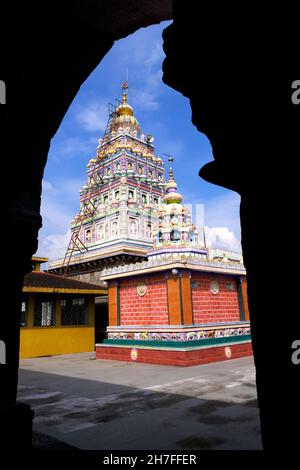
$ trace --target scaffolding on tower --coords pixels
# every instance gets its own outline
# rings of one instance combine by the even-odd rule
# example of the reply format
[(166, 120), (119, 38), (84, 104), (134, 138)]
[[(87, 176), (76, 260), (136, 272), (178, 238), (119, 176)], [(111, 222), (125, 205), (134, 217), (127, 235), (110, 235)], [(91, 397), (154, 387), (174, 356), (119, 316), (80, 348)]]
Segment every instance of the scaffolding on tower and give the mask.
[[(88, 247), (83, 242), (80, 237), (82, 230), (81, 230), (85, 220), (89, 218), (92, 224), (100, 202), (98, 198), (95, 204), (94, 200), (95, 196), (93, 193), (95, 189), (99, 188), (103, 184), (103, 180), (98, 171), (99, 160), (97, 158), (93, 165), (92, 173), (90, 177), (88, 196), (82, 205), (79, 214), (75, 217), (74, 222), (76, 224), (76, 228), (72, 231), (71, 236), (60, 271), (60, 275), (66, 275), (73, 255), (76, 251), (82, 253), (88, 251)], [(108, 113), (109, 115), (106, 127), (104, 133), (103, 142), (106, 136), (108, 136), (112, 121), (116, 115), (116, 108), (122, 103), (117, 99), (115, 99), (115, 104), (109, 103), (108, 106)]]

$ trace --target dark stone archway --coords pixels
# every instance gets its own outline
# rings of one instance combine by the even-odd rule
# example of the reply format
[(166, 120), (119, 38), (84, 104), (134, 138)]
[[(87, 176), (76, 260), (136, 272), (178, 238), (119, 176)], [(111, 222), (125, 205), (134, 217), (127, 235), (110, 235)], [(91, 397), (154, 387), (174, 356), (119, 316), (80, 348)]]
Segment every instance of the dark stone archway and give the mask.
[[(292, 342), (300, 338), (300, 320), (296, 290), (292, 287), (295, 281), (293, 270), (295, 264), (293, 228), (296, 218), (295, 190), (298, 186), (296, 164), (299, 153), (299, 128), (300, 106), (293, 106), (291, 99), (293, 77), (281, 78), (288, 64), (289, 73), (292, 66), (297, 26), (292, 24), (288, 10), (273, 8), (272, 15), (252, 6), (239, 11), (236, 6), (203, 3), (189, 8), (182, 2), (174, 0), (173, 24), (164, 31), (164, 47), (167, 57), (164, 63), (164, 82), (179, 91), (190, 99), (193, 124), (210, 139), (215, 161), (202, 167), (200, 174), (205, 180), (238, 191), (241, 196), (241, 214), (242, 243), (247, 274), (253, 343), (264, 449), (278, 450), (297, 449), (299, 438), (292, 425), (300, 422), (299, 390), (300, 366), (292, 363)], [(284, 39), (277, 33), (279, 28), (290, 31)]]
[[(277, 20), (272, 22), (259, 11), (230, 11), (227, 3), (225, 12), (213, 3), (214, 11), (185, 2), (175, 1), (174, 25), (165, 32), (165, 49), (168, 56), (164, 66), (164, 81), (190, 98), (194, 124), (210, 138), (216, 160), (201, 169), (201, 176), (212, 182), (238, 191), (241, 195), (242, 242), (249, 281), (249, 298), (264, 446), (268, 449), (296, 449), (298, 436), (293, 434), (290, 416), (299, 424), (298, 385), (300, 369), (291, 362), (291, 344), (300, 334), (297, 295), (297, 279), (290, 274), (296, 259), (293, 224), (293, 188), (297, 181), (294, 163), (299, 153), (297, 134), (300, 109), (291, 104), (290, 93), (291, 80), (279, 78), (277, 66), (283, 68), (289, 51), (278, 42), (277, 25), (286, 26), (282, 12), (272, 10)], [(72, 3), (72, 8), (59, 1), (43, 2), (43, 12), (33, 4), (22, 3), (17, 9), (14, 3), (2, 10), (1, 42), (1, 80), (5, 80), (7, 87), (7, 104), (0, 109), (3, 203), (5, 227), (2, 255), (4, 304), (0, 320), (1, 338), (6, 342), (7, 364), (0, 366), (0, 417), (4, 434), (0, 444), (29, 445), (30, 439), (31, 413), (28, 407), (16, 404), (18, 357), (20, 293), (24, 274), (31, 270), (31, 256), (36, 251), (38, 231), (41, 225), (40, 210), (41, 181), (50, 143), (78, 89), (112, 46), (114, 41), (131, 33), (137, 29), (171, 17), (170, 1), (139, 0), (123, 1), (79, 0)], [(283, 181), (289, 182), (289, 189), (283, 189)]]
[(134, 32), (138, 29), (173, 17), (171, 0), (130, 0), (126, 2), (119, 0), (76, 0), (72, 3), (52, 0), (43, 3), (33, 2), (6, 2), (1, 4), (1, 18), (0, 41), (1, 46), (0, 77), (5, 81), (7, 94), (6, 105), (0, 107), (0, 125), (1, 135), (0, 146), (2, 161), (2, 195), (5, 229), (2, 263), (3, 269), (2, 283), (3, 301), (0, 323), (0, 339), (6, 343), (6, 364), (0, 365), (0, 443), (3, 448), (12, 445), (17, 448), (30, 446), (32, 414), (28, 406), (16, 403), (19, 346), (20, 297), (24, 274), (32, 270), (31, 257), (37, 250), (38, 231), (41, 226), (40, 208), (41, 182), (51, 140), (55, 134), (67, 110), (82, 84), (117, 40)]

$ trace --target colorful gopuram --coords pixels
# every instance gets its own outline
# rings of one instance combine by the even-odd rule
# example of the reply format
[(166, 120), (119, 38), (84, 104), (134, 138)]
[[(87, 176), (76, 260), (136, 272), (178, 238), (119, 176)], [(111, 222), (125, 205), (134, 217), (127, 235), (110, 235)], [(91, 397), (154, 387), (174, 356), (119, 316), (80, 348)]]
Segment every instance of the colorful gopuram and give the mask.
[[(98, 271), (108, 264), (117, 264), (141, 260), (146, 258), (148, 250), (152, 247), (153, 231), (156, 226), (157, 212), (161, 204), (165, 188), (165, 173), (163, 160), (155, 155), (152, 136), (143, 133), (131, 107), (128, 103), (127, 84), (123, 84), (122, 101), (111, 108), (108, 122), (104, 137), (100, 139), (95, 155), (87, 164), (87, 181), (80, 191), (80, 210), (71, 223), (72, 237), (65, 258), (51, 263), (50, 272), (59, 273), (63, 270), (69, 275), (74, 275), (82, 280), (96, 282)], [(90, 275), (95, 271), (95, 276)]]
[(198, 234), (191, 221), (191, 213), (182, 203), (182, 197), (177, 188), (171, 166), (162, 205), (159, 207), (157, 226), (153, 232), (154, 236), (153, 247), (148, 252), (148, 261), (103, 269), (100, 278), (108, 283), (109, 295), (109, 324), (107, 330), (107, 339), (96, 345), (97, 359), (112, 359), (186, 366), (239, 357), (252, 354), (246, 286), (246, 274), (240, 254), (205, 248), (198, 239)]

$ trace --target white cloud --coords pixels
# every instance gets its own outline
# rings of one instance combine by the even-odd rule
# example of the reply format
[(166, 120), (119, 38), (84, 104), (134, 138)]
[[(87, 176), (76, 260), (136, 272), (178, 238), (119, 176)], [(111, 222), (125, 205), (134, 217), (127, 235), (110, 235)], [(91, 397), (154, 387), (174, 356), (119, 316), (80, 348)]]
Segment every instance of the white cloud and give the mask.
[(64, 205), (69, 202), (73, 207), (75, 203), (76, 209), (79, 204), (79, 194), (80, 190), (84, 183), (85, 183), (86, 179), (84, 171), (82, 171), (82, 178), (74, 178), (64, 179), (63, 181), (59, 180), (55, 183), (54, 189), (57, 202), (63, 200)]
[(219, 248), (241, 252), (241, 244), (234, 232), (227, 227), (209, 227), (205, 226), (205, 233), (207, 246), (213, 248)]
[(102, 132), (105, 130), (108, 118), (108, 109), (107, 102), (103, 103), (104, 102), (91, 101), (85, 105), (79, 105), (75, 117), (76, 121), (82, 126), (82, 128), (88, 131), (95, 131)]
[[(161, 82), (162, 84), (162, 63), (165, 56), (162, 46), (163, 41), (160, 33), (158, 39), (157, 28), (152, 28), (141, 29), (133, 35), (120, 42), (116, 45), (117, 53), (119, 57), (119, 61), (124, 70), (128, 69), (129, 75), (129, 98), (130, 102), (138, 111), (145, 110), (154, 110), (159, 108), (159, 102), (158, 98), (162, 91)], [(134, 88), (131, 87), (131, 83), (134, 83)], [(158, 28), (160, 30), (161, 24)]]
[(145, 90), (147, 89), (140, 90), (142, 89), (131, 89), (131, 94), (133, 98), (133, 99), (129, 101), (133, 104), (134, 108), (139, 108), (145, 110), (154, 110), (158, 109), (159, 105), (158, 101), (156, 100), (154, 94), (150, 91)]
[(79, 156), (86, 156), (87, 161), (90, 155), (94, 155), (95, 151), (96, 144), (99, 137), (91, 137), (87, 139), (82, 137), (72, 137), (68, 138), (62, 139), (50, 148), (49, 158), (53, 158), (55, 160), (60, 160), (61, 157), (66, 158), (76, 158)]
[[(148, 47), (138, 48), (136, 54), (132, 56), (135, 71), (134, 82), (139, 83), (139, 87), (130, 88), (130, 97), (132, 97), (132, 104), (136, 107), (143, 110), (154, 110), (159, 108), (159, 104), (158, 97), (161, 92), (160, 87), (162, 80), (162, 64), (164, 57), (162, 46), (162, 43), (156, 42), (153, 44), (148, 44)], [(149, 54), (149, 48), (152, 47), (152, 48)]]
[(75, 179), (66, 179), (61, 182), (59, 180), (54, 183), (47, 181), (47, 185), (43, 184), (41, 208), (41, 213), (43, 220), (43, 231), (47, 235), (58, 232), (63, 233), (67, 230), (73, 217), (78, 209), (79, 203), (79, 192), (85, 178), (79, 179), (73, 178)]
[(49, 260), (54, 260), (64, 256), (68, 245), (70, 240), (71, 232), (69, 229), (68, 231), (62, 234), (60, 233), (51, 234), (44, 237), (40, 240), (37, 254), (41, 256), (45, 256), (49, 258)]
[(43, 192), (51, 191), (53, 189), (53, 185), (48, 181), (44, 179), (42, 181), (42, 188)]
[(38, 254), (53, 259), (63, 256), (65, 252), (70, 239), (70, 222), (78, 210), (79, 206), (79, 191), (83, 183), (81, 179), (67, 179), (61, 182), (52, 183), (48, 181), (43, 186), (41, 213), (43, 221), (43, 226), (39, 233), (39, 243)]
[(205, 216), (205, 225), (209, 227), (217, 227), (221, 228), (228, 227), (229, 230), (233, 232), (238, 240), (241, 238), (239, 209), (240, 203), (240, 197), (237, 193), (230, 191), (226, 191), (220, 196), (214, 197), (205, 202), (205, 208), (204, 206)]
[(200, 239), (203, 238), (202, 228), (204, 224), (207, 247), (220, 248), (236, 251), (241, 251), (240, 232), (240, 223), (239, 210), (240, 198), (238, 194), (230, 191), (225, 191), (221, 196), (214, 197), (203, 203), (195, 202), (195, 195), (190, 194), (190, 199), (194, 200), (191, 204), (187, 204), (189, 207), (196, 225), (199, 231)]
[(65, 230), (68, 225), (69, 227), (72, 217), (72, 213), (71, 215), (70, 209), (67, 204), (62, 201), (52, 200), (49, 198), (44, 197), (42, 200), (41, 209), (41, 213), (43, 221), (43, 225), (47, 233)]
[(149, 52), (149, 48), (145, 48), (143, 49), (145, 58), (143, 58), (144, 62), (148, 68), (151, 68), (162, 62), (165, 56), (162, 46), (162, 39), (161, 42), (155, 42), (152, 46), (150, 53)]

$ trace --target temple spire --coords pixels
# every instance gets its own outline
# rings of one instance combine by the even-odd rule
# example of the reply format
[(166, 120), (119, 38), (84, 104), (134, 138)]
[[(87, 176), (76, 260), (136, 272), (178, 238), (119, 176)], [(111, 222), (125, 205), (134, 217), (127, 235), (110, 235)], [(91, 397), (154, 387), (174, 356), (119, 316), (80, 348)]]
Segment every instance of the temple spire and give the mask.
[(174, 176), (172, 166), (172, 164), (174, 160), (172, 156), (169, 156), (168, 158), (169, 166), (170, 164), (169, 169), (169, 181), (174, 181)]
[(127, 80), (121, 84), (122, 94), (122, 101), (115, 109), (114, 117), (111, 122), (109, 130), (119, 134), (125, 131), (131, 133), (135, 132), (136, 135), (140, 134), (141, 130), (138, 122), (134, 115), (133, 107), (128, 104), (128, 82)]
[(177, 184), (174, 179), (174, 175), (173, 171), (172, 164), (174, 160), (173, 157), (167, 154), (163, 154), (167, 156), (168, 156), (169, 168), (169, 178), (168, 182), (166, 186), (166, 193), (164, 198), (164, 202), (168, 204), (179, 204), (181, 203), (183, 198), (182, 195), (177, 192)]
[(128, 84), (128, 80), (127, 80), (121, 84), (121, 89), (123, 90), (122, 95), (122, 102), (123, 104), (127, 104)]
[(166, 186), (166, 190), (163, 201), (158, 213), (159, 219), (158, 227), (155, 232), (154, 241), (154, 248), (164, 249), (167, 247), (171, 249), (181, 247), (185, 249), (188, 247), (196, 246), (198, 243), (198, 233), (191, 221), (191, 212), (182, 203), (183, 197), (178, 191), (177, 184), (175, 180), (172, 165), (174, 160), (172, 156), (165, 154), (168, 158), (169, 166), (169, 178)]

